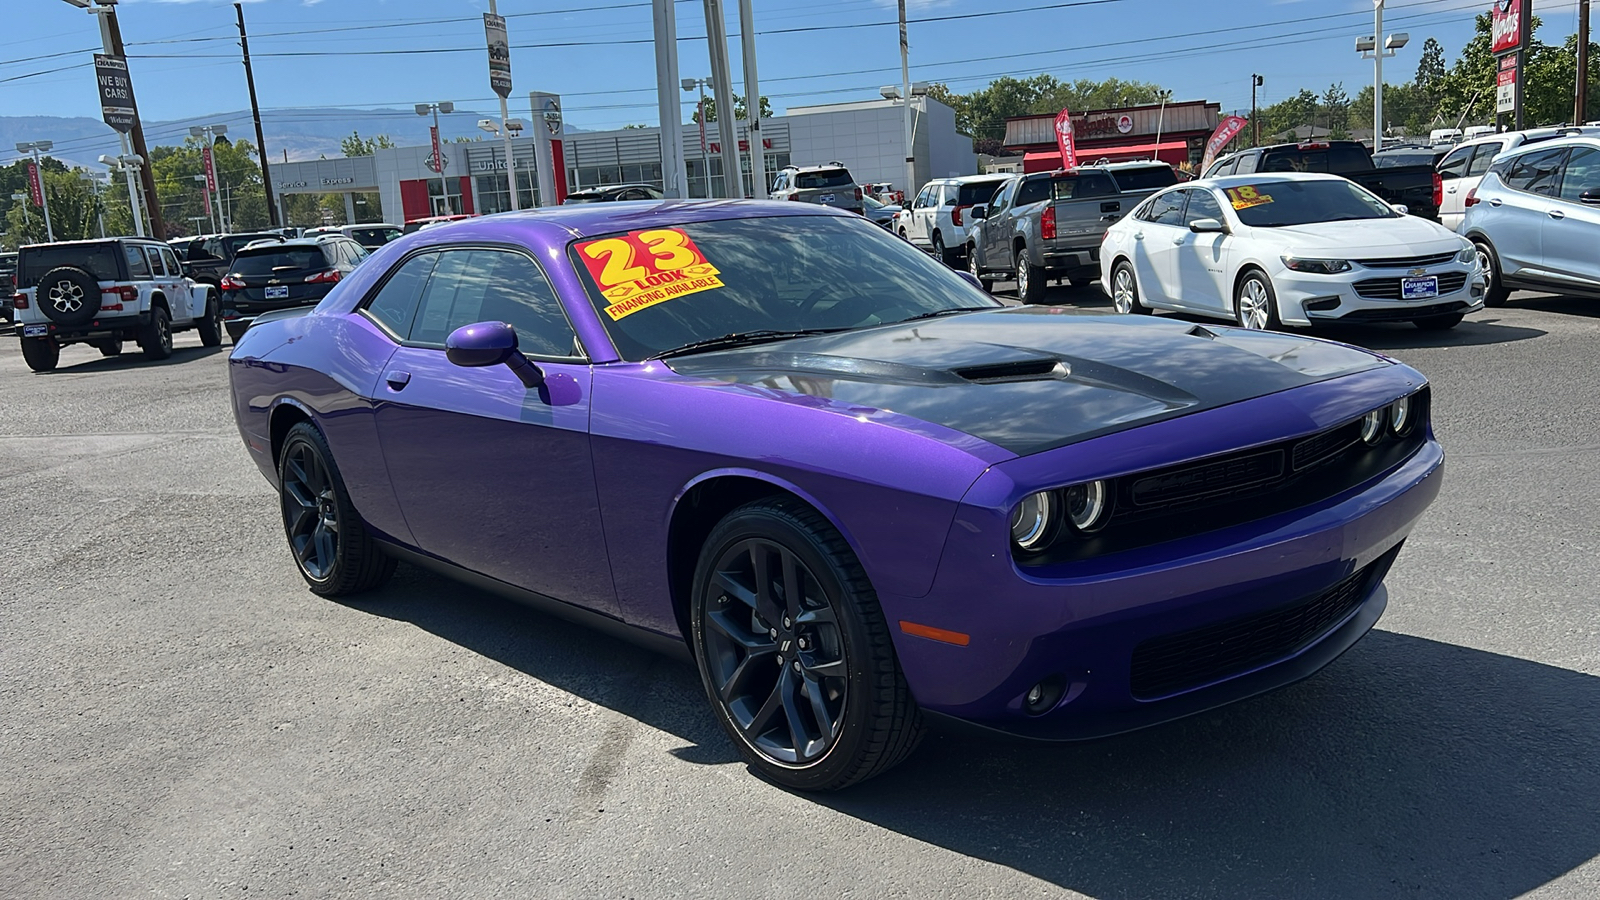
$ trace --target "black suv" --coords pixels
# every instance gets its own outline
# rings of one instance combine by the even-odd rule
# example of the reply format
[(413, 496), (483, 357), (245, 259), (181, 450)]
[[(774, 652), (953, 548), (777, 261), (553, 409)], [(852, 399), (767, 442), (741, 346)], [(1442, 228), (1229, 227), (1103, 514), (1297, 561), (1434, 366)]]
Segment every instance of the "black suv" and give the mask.
[(315, 305), (368, 255), (368, 251), (356, 242), (341, 235), (325, 234), (313, 239), (301, 239), (247, 246), (238, 251), (221, 282), (221, 311), (224, 324), (231, 338), (237, 342), (259, 314), (286, 308)]

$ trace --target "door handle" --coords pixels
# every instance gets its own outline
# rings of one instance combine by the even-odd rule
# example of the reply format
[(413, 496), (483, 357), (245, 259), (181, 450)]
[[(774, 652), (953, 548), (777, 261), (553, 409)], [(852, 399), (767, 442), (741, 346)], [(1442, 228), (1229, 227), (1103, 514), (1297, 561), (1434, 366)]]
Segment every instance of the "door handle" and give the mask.
[(409, 382), (411, 375), (409, 372), (394, 370), (385, 374), (385, 380), (392, 390), (398, 391), (406, 387)]
[(1565, 214), (1562, 210), (1556, 209), (1548, 210), (1548, 214), (1551, 218), (1559, 220), (1565, 218)]
[(1173, 238), (1172, 241), (1174, 245), (1182, 245), (1185, 241), (1185, 237), (1180, 235)]
[(1502, 206), (1503, 201), (1497, 198), (1493, 198), (1488, 201), (1491, 206), (1498, 207)]
[(1453, 186), (1447, 189), (1447, 193), (1453, 194), (1457, 193), (1457, 188)]

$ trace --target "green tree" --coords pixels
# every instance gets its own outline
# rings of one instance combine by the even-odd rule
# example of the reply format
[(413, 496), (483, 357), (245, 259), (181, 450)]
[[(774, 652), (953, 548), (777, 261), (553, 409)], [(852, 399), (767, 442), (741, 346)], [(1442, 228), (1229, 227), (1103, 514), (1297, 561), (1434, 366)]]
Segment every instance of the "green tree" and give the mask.
[[(738, 94), (733, 94), (736, 120), (745, 120), (748, 116), (748, 112), (745, 96)], [(718, 121), (715, 99), (707, 96), (704, 107), (706, 123), (712, 123)], [(768, 96), (762, 96), (761, 101), (761, 118), (771, 118), (773, 114)], [(691, 117), (692, 122), (698, 124), (700, 120), (700, 114), (698, 110)]]
[(1326, 124), (1330, 138), (1337, 140), (1349, 139), (1350, 101), (1341, 83), (1330, 84), (1320, 99), (1321, 113)]
[[(188, 137), (181, 146), (159, 146), (151, 148), (150, 164), (169, 230), (174, 235), (209, 231), (216, 215), (214, 201), (207, 197), (205, 182), (196, 180), (195, 176), (204, 174), (203, 139)], [(236, 232), (266, 227), (269, 221), (258, 163), (254, 156), (254, 147), (246, 140), (229, 142), (220, 140), (213, 146), (214, 169), (217, 181), (227, 200), (226, 221)]]
[[(1269, 143), (1289, 139), (1293, 134), (1294, 129), (1304, 126), (1311, 126), (1316, 123), (1320, 105), (1318, 96), (1308, 89), (1301, 89), (1298, 93), (1277, 103), (1262, 107), (1257, 112), (1257, 117), (1260, 121), (1263, 141)], [(1253, 128), (1246, 131), (1253, 132)]]
[[(49, 160), (57, 165), (42, 167), (43, 185), (51, 217), (51, 228), (57, 241), (76, 240), (99, 236), (99, 220), (106, 210), (86, 169), (67, 169), (57, 161)], [(5, 249), (15, 249), (24, 244), (47, 241), (47, 232), (41, 211), (28, 200), (11, 204), (5, 215)], [(113, 227), (122, 223), (107, 219), (107, 235), (127, 232)]]
[(1426, 91), (1432, 91), (1447, 73), (1442, 44), (1436, 39), (1430, 36), (1424, 43), (1414, 83), (1416, 87)]
[(390, 149), (396, 146), (393, 140), (386, 134), (378, 134), (369, 139), (363, 139), (355, 129), (351, 135), (341, 140), (341, 149), (346, 157), (371, 156), (377, 149)]
[(955, 110), (957, 130), (974, 138), (976, 142), (992, 142), (1004, 139), (1005, 119), (1016, 116), (1058, 113), (1064, 108), (1076, 111), (1120, 108), (1159, 102), (1161, 87), (1153, 83), (1126, 81), (1114, 78), (1101, 81), (1086, 79), (1064, 82), (1047, 73), (1024, 78), (1001, 77), (983, 88), (966, 94), (957, 94), (940, 82), (929, 86), (929, 96)]

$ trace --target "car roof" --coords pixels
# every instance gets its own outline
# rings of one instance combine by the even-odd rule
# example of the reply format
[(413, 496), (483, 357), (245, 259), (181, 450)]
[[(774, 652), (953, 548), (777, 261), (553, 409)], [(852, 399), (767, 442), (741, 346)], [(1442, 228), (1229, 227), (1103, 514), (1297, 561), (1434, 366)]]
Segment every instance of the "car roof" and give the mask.
[(297, 248), (311, 248), (320, 247), (322, 242), (316, 238), (301, 238), (269, 243), (262, 241), (259, 246), (252, 244), (240, 249), (240, 253), (252, 250), (266, 249), (279, 250)]
[(1522, 143), (1517, 146), (1504, 151), (1504, 155), (1519, 155), (1525, 152), (1530, 152), (1567, 147), (1600, 147), (1600, 129), (1593, 134), (1572, 135), (1564, 137)]
[(1231, 187), (1276, 182), (1347, 181), (1343, 176), (1324, 173), (1277, 172), (1259, 172), (1240, 175), (1231, 175), (1197, 179), (1171, 186), (1167, 190), (1175, 188), (1210, 187), (1225, 189)]
[(690, 200), (664, 199), (546, 207), (530, 210), (504, 212), (446, 223), (407, 235), (403, 240), (414, 240), (419, 235), (425, 235), (426, 243), (462, 239), (485, 239), (519, 237), (533, 243), (548, 243), (553, 228), (560, 231), (563, 243), (573, 238), (690, 223), (761, 217), (827, 216), (858, 220), (862, 217), (852, 212), (818, 204), (760, 200)]

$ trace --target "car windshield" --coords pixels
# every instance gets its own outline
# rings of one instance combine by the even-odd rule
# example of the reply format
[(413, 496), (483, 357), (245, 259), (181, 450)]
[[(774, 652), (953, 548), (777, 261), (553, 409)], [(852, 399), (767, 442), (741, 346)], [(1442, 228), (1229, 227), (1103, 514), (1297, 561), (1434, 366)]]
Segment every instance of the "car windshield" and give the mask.
[(594, 306), (623, 358), (641, 360), (696, 342), (740, 333), (856, 329), (959, 309), (1001, 305), (928, 256), (860, 217), (772, 216), (702, 222), (580, 240), (569, 247), (570, 260), (582, 276)]
[(814, 189), (850, 186), (853, 182), (850, 173), (843, 169), (831, 169), (811, 172), (801, 172), (796, 174), (796, 187), (800, 189)]
[(1382, 200), (1354, 183), (1342, 179), (1308, 181), (1263, 181), (1228, 187), (1224, 190), (1239, 219), (1246, 225), (1258, 227), (1279, 227), (1348, 220), (1394, 218), (1400, 215)]
[(328, 264), (320, 248), (314, 247), (297, 247), (288, 249), (264, 248), (241, 251), (232, 267), (233, 274), (245, 277), (260, 277), (289, 272), (313, 271), (328, 268)]

